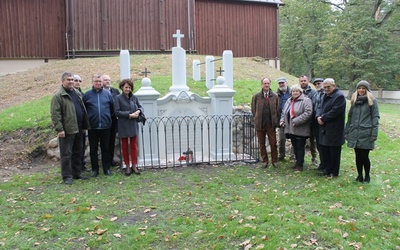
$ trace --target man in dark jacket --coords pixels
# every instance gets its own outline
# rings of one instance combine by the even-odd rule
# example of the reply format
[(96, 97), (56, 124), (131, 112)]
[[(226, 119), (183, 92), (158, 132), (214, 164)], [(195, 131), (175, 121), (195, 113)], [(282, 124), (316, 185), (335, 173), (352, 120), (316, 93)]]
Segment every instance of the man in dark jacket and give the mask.
[[(286, 102), (291, 96), (291, 90), (285, 77), (281, 77), (277, 79), (278, 84), (278, 88), (277, 92), (276, 92), (279, 98), (281, 103), (281, 107), (279, 117), (281, 116), (283, 108)], [(284, 159), (286, 155), (286, 136), (284, 130), (286, 129), (283, 127), (279, 127), (278, 138), (278, 160), (284, 160)]]
[(73, 73), (65, 72), (61, 76), (62, 85), (56, 94), (52, 97), (51, 104), (51, 117), (54, 127), (58, 134), (62, 177), (65, 184), (69, 185), (73, 184), (73, 179), (86, 179), (88, 178), (81, 175), (82, 136), (84, 129), (88, 129), (88, 125), (89, 125), (87, 113), (83, 103), (81, 94), (73, 87), (74, 81)]
[(106, 175), (112, 175), (110, 168), (110, 155), (109, 148), (110, 128), (112, 124), (112, 116), (114, 112), (114, 102), (111, 93), (103, 89), (103, 81), (101, 75), (98, 74), (93, 76), (92, 81), (93, 88), (86, 92), (83, 98), (88, 114), (91, 128), (88, 132), (90, 151), (90, 157), (92, 168), (92, 177), (97, 177), (99, 172), (98, 153), (98, 144), (100, 143), (103, 172)]
[(320, 152), (322, 155), (322, 164), (325, 169), (324, 175), (329, 176), (327, 178), (338, 177), (340, 168), (341, 150), (342, 146), (345, 142), (344, 138), (345, 120), (346, 100), (344, 95), (336, 86), (334, 79), (328, 78), (323, 81), (323, 86), (325, 93), (323, 94), (321, 104), (316, 113), (317, 121), (320, 126), (319, 133)]
[[(317, 92), (313, 89), (312, 89), (309, 83), (308, 77), (304, 75), (301, 75), (299, 79), (299, 83), (301, 87), (303, 90), (303, 94), (309, 98), (309, 99), (313, 100), (314, 97), (316, 93)], [(315, 139), (312, 125), (310, 125), (311, 132), (310, 134), (310, 138), (308, 139), (309, 143), (309, 146), (312, 158), (312, 164), (317, 165), (316, 157), (317, 157), (316, 141)]]
[(266, 147), (266, 136), (268, 136), (268, 141), (270, 146), (271, 152), (272, 164), (274, 167), (278, 167), (277, 161), (278, 161), (277, 143), (276, 136), (276, 129), (279, 124), (279, 116), (281, 108), (280, 100), (277, 95), (270, 89), (271, 81), (269, 78), (263, 78), (261, 81), (262, 90), (256, 94), (252, 97), (251, 110), (254, 118), (254, 122), (260, 149), (261, 158), (264, 163), (263, 168), (267, 168), (269, 163)]
[(316, 145), (318, 153), (319, 153), (320, 162), (318, 167), (317, 170), (324, 170), (324, 168), (322, 165), (322, 156), (320, 152), (319, 135), (319, 131), (320, 127), (317, 121), (316, 112), (321, 103), (321, 100), (324, 93), (323, 86), (322, 84), (324, 79), (322, 78), (315, 78), (312, 82), (314, 86), (316, 91), (312, 99), (313, 106), (312, 125), (312, 130)]
[[(109, 152), (110, 150), (110, 162), (112, 166), (116, 166), (119, 164), (118, 163), (114, 161), (115, 146), (115, 142), (118, 125), (118, 121), (116, 116), (114, 113), (112, 116), (112, 123), (110, 129)], [(103, 89), (108, 90), (111, 94), (115, 102), (115, 97), (120, 94), (119, 90), (115, 88), (111, 87), (111, 79), (109, 75), (104, 75), (102, 76), (103, 80)]]
[[(83, 144), (82, 153), (81, 161), (82, 163), (82, 172), (90, 172), (90, 169), (86, 168), (85, 153), (87, 136), (87, 132), (86, 129), (83, 133), (82, 138), (82, 146)], [(79, 91), (82, 95), (83, 97), (83, 92), (81, 88), (82, 80), (80, 76), (76, 74), (74, 76), (74, 88)]]

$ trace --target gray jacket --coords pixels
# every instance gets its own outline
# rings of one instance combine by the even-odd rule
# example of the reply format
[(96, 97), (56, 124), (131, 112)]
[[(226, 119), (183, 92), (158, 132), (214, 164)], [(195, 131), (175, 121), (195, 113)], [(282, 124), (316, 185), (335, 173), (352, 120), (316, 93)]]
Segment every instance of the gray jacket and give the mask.
[(118, 134), (120, 138), (128, 138), (132, 137), (137, 136), (138, 132), (138, 123), (137, 119), (130, 119), (128, 115), (140, 109), (143, 114), (144, 110), (137, 98), (137, 97), (130, 93), (129, 98), (123, 93), (116, 96), (114, 105), (115, 109), (115, 113), (118, 119)]
[[(310, 127), (312, 112), (313, 112), (312, 103), (311, 99), (308, 98), (302, 94), (296, 99), (294, 103), (294, 107), (295, 117), (293, 118), (290, 117), (290, 112), (292, 104), (292, 97), (287, 100), (283, 109), (280, 120), (281, 124), (283, 121), (285, 129), (284, 128), (285, 134), (287, 134), (305, 137), (310, 137)], [(292, 126), (294, 122), (297, 126)]]

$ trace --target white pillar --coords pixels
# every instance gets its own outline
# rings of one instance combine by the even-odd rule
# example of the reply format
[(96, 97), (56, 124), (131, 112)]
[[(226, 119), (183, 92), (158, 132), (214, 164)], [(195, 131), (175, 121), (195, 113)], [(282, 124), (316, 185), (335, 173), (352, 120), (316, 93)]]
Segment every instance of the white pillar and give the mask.
[[(140, 166), (144, 164), (149, 165), (154, 164), (154, 165), (158, 164), (158, 145), (156, 133), (157, 129), (157, 124), (150, 119), (148, 120), (143, 127), (143, 138), (140, 130), (138, 140), (138, 162)], [(142, 86), (135, 94), (137, 97), (144, 110), (144, 113), (147, 118), (153, 117), (154, 118), (158, 116), (158, 111), (157, 100), (161, 94), (149, 85), (151, 85), (151, 80), (146, 77), (142, 79)], [(143, 150), (146, 154), (143, 156)], [(144, 150), (142, 147), (144, 144)], [(150, 162), (152, 158), (153, 162)]]
[(207, 92), (211, 98), (211, 115), (215, 115), (215, 119), (212, 119), (213, 123), (210, 124), (211, 128), (210, 132), (211, 138), (215, 138), (209, 142), (210, 148), (210, 153), (212, 158), (216, 160), (228, 160), (232, 151), (232, 129), (231, 131), (229, 120), (232, 119), (233, 101), (233, 96), (236, 92), (225, 84), (224, 76), (219, 76), (216, 81), (216, 85), (212, 89)]
[(173, 93), (178, 93), (182, 91), (189, 91), (189, 87), (186, 84), (186, 53), (184, 49), (180, 47), (175, 47), (173, 48), (172, 49), (172, 85), (169, 90)]
[(206, 56), (205, 60), (206, 66), (206, 85), (207, 89), (212, 89), (214, 85), (214, 79), (215, 81), (214, 72), (214, 61), (213, 63), (214, 57), (212, 56)]
[(233, 54), (231, 50), (225, 50), (223, 53), (222, 58), (223, 56), (223, 71), (224, 69), (223, 75), (225, 79), (225, 84), (229, 87), (233, 89)]
[(202, 80), (201, 79), (201, 65), (200, 60), (193, 60), (192, 65), (192, 73), (193, 71), (192, 76), (193, 80), (198, 81)]
[(129, 50), (121, 50), (120, 53), (120, 80), (126, 79), (130, 79), (130, 59)]

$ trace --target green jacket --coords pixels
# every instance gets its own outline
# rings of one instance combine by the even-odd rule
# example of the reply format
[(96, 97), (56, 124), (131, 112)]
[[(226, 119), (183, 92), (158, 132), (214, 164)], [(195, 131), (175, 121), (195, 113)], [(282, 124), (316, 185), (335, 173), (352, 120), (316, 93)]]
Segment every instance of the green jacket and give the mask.
[(373, 101), (373, 105), (369, 106), (367, 101), (361, 105), (352, 105), (349, 111), (348, 118), (346, 125), (346, 138), (348, 142), (347, 144), (349, 148), (370, 149), (374, 149), (375, 144), (378, 134), (379, 120), (380, 118), (377, 100), (375, 98)]
[[(77, 117), (75, 112), (75, 108), (73, 100), (65, 90), (62, 85), (57, 92), (52, 98), (51, 103), (51, 110), (50, 110), (52, 122), (54, 126), (57, 133), (65, 131), (65, 134), (74, 134), (79, 132)], [(74, 89), (75, 92), (79, 99), (82, 108), (83, 114), (83, 118), (82, 129), (88, 129), (89, 127), (87, 112), (82, 100), (82, 94), (78, 91)]]

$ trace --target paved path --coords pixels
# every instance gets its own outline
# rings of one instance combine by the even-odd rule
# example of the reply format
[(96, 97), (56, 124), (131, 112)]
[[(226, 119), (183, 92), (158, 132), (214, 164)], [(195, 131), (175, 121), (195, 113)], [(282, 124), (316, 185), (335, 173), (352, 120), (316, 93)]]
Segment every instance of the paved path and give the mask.
[(45, 63), (44, 59), (26, 59), (15, 60), (3, 59), (5, 60), (0, 59), (0, 76), (3, 76), (9, 74), (13, 74), (18, 72), (22, 72), (29, 69), (37, 67), (41, 65), (46, 64)]

